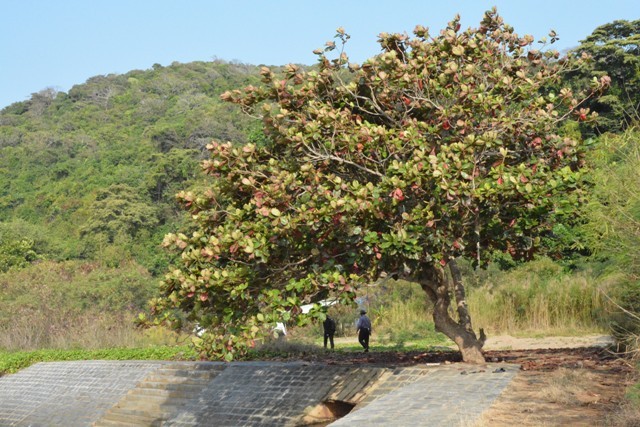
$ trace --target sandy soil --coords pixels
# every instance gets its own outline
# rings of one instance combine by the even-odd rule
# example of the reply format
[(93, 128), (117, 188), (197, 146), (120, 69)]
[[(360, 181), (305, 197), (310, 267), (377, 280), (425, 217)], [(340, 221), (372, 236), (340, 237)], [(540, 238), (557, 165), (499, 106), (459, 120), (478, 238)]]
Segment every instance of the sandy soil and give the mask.
[(490, 336), (485, 343), (484, 350), (515, 350), (538, 349), (572, 348), (587, 347), (604, 347), (614, 343), (613, 339), (609, 336), (603, 335), (592, 335), (577, 337), (554, 337), (532, 338), (518, 338), (507, 335), (500, 336)]

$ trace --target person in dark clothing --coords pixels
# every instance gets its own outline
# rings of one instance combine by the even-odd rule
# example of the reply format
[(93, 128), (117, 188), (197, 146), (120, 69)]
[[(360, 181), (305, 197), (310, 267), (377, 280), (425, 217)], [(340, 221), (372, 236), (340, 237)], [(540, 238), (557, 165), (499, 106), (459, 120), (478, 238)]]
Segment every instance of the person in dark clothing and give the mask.
[(366, 311), (361, 309), (360, 313), (360, 317), (357, 322), (356, 326), (358, 335), (358, 339), (359, 343), (363, 346), (365, 352), (369, 352), (369, 340), (371, 333), (371, 323), (370, 319), (366, 315)]
[(334, 320), (328, 316), (327, 316), (323, 323), (324, 337), (324, 348), (327, 349), (327, 342), (329, 339), (331, 349), (334, 349), (334, 336), (336, 329), (336, 325)]

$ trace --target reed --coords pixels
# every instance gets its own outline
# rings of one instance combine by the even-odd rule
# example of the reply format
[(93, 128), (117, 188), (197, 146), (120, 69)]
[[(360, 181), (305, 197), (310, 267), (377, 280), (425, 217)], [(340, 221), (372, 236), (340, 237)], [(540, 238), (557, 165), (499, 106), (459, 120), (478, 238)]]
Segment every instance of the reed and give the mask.
[(479, 285), (470, 289), (468, 293), (468, 302), (473, 320), (476, 326), (495, 333), (557, 335), (607, 331), (607, 303), (599, 288), (599, 280), (589, 271), (569, 273), (549, 259), (540, 259), (510, 271), (502, 272), (497, 271), (483, 280)]

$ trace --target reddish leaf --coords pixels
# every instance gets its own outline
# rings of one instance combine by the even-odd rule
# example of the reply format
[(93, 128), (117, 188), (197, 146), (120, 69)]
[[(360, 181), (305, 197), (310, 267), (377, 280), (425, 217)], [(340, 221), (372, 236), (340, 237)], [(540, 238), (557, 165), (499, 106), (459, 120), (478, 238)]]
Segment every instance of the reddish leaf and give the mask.
[(390, 195), (390, 196), (396, 200), (401, 201), (403, 201), (405, 198), (403, 193), (401, 189), (397, 188), (391, 192)]

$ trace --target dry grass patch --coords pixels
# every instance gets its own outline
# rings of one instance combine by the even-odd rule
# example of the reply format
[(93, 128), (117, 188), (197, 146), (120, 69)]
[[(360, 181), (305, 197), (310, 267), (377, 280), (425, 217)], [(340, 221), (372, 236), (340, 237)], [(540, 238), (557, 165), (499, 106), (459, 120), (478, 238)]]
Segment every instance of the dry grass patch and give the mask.
[(587, 370), (581, 369), (577, 369), (559, 368), (548, 376), (546, 386), (539, 389), (539, 398), (552, 403), (557, 403), (563, 405), (586, 405), (595, 403), (599, 400), (599, 396), (592, 391), (597, 380), (597, 376)]
[(163, 328), (140, 329), (134, 325), (135, 313), (99, 313), (86, 311), (81, 313), (73, 312), (30, 310), (21, 310), (11, 322), (5, 325), (0, 325), (0, 350), (7, 351), (30, 351), (42, 349), (83, 349), (90, 350), (119, 347), (131, 348), (136, 347), (142, 348), (154, 345), (173, 345), (180, 344), (185, 339), (174, 332)]
[[(477, 422), (468, 426), (472, 427), (529, 426), (535, 427), (546, 426), (640, 426), (639, 424), (626, 424), (612, 419), (613, 411), (620, 412), (616, 417), (633, 417), (630, 408), (622, 407), (618, 410), (628, 379), (626, 373), (610, 371), (594, 371), (584, 368), (571, 369), (559, 368), (553, 371), (525, 371), (519, 373), (489, 410), (485, 411)], [(625, 415), (622, 410), (631, 415)]]
[(621, 427), (640, 427), (640, 405), (632, 402), (625, 402), (607, 416), (606, 421), (606, 425)]

